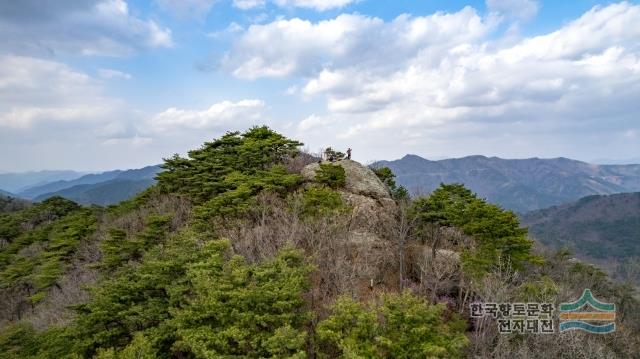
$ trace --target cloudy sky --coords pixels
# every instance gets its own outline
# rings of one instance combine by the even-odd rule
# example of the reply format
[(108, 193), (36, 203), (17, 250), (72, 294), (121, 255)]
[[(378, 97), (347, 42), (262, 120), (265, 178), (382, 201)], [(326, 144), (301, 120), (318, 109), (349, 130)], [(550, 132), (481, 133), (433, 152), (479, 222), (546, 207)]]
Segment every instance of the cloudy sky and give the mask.
[(471, 1), (357, 0), (24, 0), (0, 1), (0, 171), (47, 169), (104, 170), (152, 165), (175, 153), (182, 153), (224, 133), (262, 123), (304, 142), (311, 152), (328, 145), (339, 148), (353, 147), (356, 160), (396, 159), (410, 152), (428, 158), (458, 157), (474, 154), (514, 158), (563, 156), (582, 160), (631, 158), (640, 156), (640, 2), (501, 0)]

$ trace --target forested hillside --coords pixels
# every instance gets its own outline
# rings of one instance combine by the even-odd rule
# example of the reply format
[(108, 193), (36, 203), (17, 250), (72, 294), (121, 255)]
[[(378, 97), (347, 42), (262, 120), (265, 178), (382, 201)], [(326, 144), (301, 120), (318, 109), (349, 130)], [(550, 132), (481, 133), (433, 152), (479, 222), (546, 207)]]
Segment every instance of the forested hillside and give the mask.
[[(580, 258), (591, 262), (595, 262), (613, 270), (620, 266), (625, 267), (632, 266), (631, 262), (637, 262), (636, 266), (640, 265), (640, 193), (624, 193), (619, 194), (600, 196), (589, 196), (572, 203), (531, 212), (522, 216), (523, 224), (529, 226), (531, 233), (537, 240), (556, 249), (567, 248)], [(640, 285), (640, 275), (636, 280)]]
[[(255, 127), (243, 133), (231, 132), (181, 156), (166, 159), (155, 185), (134, 198), (109, 207), (85, 207), (56, 196), (17, 212), (0, 214), (0, 324), (0, 358), (455, 358), (459, 357), (586, 358), (632, 357), (640, 351), (640, 304), (631, 287), (615, 285), (597, 268), (570, 261), (566, 252), (550, 253), (537, 250), (514, 213), (487, 202), (460, 184), (441, 185), (427, 197), (410, 199), (388, 168), (370, 169), (346, 158), (330, 163), (299, 152), (302, 144), (263, 127)], [(598, 336), (574, 332), (552, 335), (498, 335), (495, 318), (472, 319), (468, 306), (476, 301), (494, 302), (573, 301), (588, 287), (602, 300), (617, 303), (617, 332)]]
[(25, 208), (29, 206), (29, 202), (18, 198), (16, 198), (10, 195), (5, 195), (0, 192), (0, 213), (17, 211)]
[(442, 183), (462, 183), (480, 196), (511, 210), (523, 213), (529, 211), (572, 202), (589, 195), (607, 194), (640, 191), (640, 165), (596, 165), (565, 158), (543, 159), (538, 158), (522, 159), (503, 159), (495, 157), (471, 156), (461, 158), (432, 161), (413, 155), (408, 155), (399, 160), (376, 162), (374, 166), (387, 166), (396, 174), (398, 183), (404, 186), (413, 194), (425, 194), (431, 192)]

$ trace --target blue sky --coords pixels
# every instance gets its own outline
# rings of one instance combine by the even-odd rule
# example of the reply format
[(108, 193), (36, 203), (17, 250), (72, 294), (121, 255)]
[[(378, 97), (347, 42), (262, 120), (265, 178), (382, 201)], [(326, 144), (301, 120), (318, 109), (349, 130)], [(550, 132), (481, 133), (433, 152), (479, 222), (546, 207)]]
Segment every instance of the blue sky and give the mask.
[(638, 157), (640, 133), (640, 11), (639, 2), (500, 0), (470, 1), (276, 0), (162, 0), (148, 1), (101, 0), (25, 1), (0, 3), (0, 149), (0, 172), (51, 169), (100, 170), (137, 167), (160, 162), (163, 157), (185, 152), (225, 132), (263, 123), (305, 143), (311, 152), (326, 146), (354, 148), (354, 157), (362, 162), (398, 158), (410, 152), (430, 159), (478, 154), (511, 158), (563, 156), (583, 160), (606, 158), (617, 160)]

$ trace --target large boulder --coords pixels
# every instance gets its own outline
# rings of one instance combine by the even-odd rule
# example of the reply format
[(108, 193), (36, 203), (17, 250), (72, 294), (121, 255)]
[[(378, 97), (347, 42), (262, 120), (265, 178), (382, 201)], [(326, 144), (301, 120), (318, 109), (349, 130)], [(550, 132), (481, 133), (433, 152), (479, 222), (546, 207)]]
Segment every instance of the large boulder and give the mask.
[[(352, 160), (342, 160), (331, 163), (343, 167), (345, 171), (345, 186), (338, 190), (344, 202), (352, 208), (349, 224), (350, 231), (349, 235), (350, 241), (355, 244), (362, 244), (367, 243), (371, 245), (382, 240), (384, 229), (388, 229), (397, 208), (387, 188), (370, 168)], [(319, 166), (318, 162), (305, 166), (301, 173), (307, 182), (313, 183)]]
[[(346, 160), (334, 161), (332, 164), (341, 166), (345, 169), (346, 181), (344, 191), (376, 199), (391, 198), (389, 191), (376, 175), (370, 168), (352, 160)], [(320, 166), (318, 162), (306, 166), (302, 171), (302, 175), (306, 181), (313, 181)]]
[(359, 229), (363, 229), (370, 232), (378, 230), (389, 226), (393, 219), (393, 216), (396, 210), (396, 203), (390, 198), (382, 198), (378, 199), (342, 190), (339, 192), (343, 200), (352, 208), (351, 217), (351, 228)]

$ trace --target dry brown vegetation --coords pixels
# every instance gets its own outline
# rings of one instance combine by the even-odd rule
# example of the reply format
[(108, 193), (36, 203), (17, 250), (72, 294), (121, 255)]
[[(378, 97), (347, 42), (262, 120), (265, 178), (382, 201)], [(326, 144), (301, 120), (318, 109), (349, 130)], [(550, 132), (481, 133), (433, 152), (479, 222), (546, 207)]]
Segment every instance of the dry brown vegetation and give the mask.
[(288, 201), (272, 194), (261, 194), (248, 218), (230, 223), (220, 223), (219, 233), (225, 238), (229, 239), (235, 251), (251, 262), (257, 262), (274, 256), (279, 250), (288, 245), (303, 249), (315, 268), (312, 279), (313, 285), (311, 300), (318, 307), (331, 302), (339, 295), (348, 294), (356, 298), (366, 297), (375, 288), (398, 287), (393, 268), (397, 268), (397, 258), (391, 254), (395, 253), (393, 242), (388, 240), (387, 226), (380, 226), (365, 233), (356, 231), (359, 227), (352, 216), (339, 214), (329, 216), (306, 218), (302, 215), (301, 193), (295, 193)]

